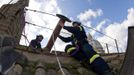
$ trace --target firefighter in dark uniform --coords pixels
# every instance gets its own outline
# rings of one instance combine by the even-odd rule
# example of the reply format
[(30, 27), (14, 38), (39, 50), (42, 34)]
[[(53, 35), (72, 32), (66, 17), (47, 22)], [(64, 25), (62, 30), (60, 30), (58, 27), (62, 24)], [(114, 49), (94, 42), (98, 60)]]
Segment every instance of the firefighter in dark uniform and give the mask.
[(39, 52), (36, 50), (41, 50), (42, 52), (41, 43), (42, 39), (43, 41), (43, 36), (42, 35), (38, 35), (37, 34), (36, 39), (31, 40), (31, 41), (29, 45), (29, 46), (33, 51), (34, 52)]
[(84, 29), (81, 25), (81, 23), (76, 21), (77, 22), (73, 22), (73, 27), (69, 26), (63, 26), (61, 25), (64, 29), (73, 34), (72, 35), (71, 37), (63, 37), (59, 35), (59, 37), (62, 41), (67, 42), (72, 42), (72, 44), (67, 45), (65, 49), (65, 53), (66, 52), (70, 55), (76, 59), (81, 62), (83, 61), (87, 61), (93, 71), (97, 73), (99, 75), (114, 75), (111, 71), (109, 67), (105, 61), (99, 56), (101, 55), (99, 55), (93, 50), (92, 46), (88, 43), (86, 34)]

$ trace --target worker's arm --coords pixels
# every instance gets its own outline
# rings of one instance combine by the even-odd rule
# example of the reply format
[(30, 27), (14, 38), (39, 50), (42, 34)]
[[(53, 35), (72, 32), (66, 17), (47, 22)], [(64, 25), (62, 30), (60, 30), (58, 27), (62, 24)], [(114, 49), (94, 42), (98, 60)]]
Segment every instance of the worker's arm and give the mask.
[(81, 26), (75, 27), (68, 26), (64, 26), (64, 25), (61, 21), (61, 24), (58, 24), (66, 30), (74, 34), (80, 32), (78, 31), (82, 31), (82, 27)]
[(80, 27), (73, 27), (67, 26), (63, 26), (64, 29), (72, 33), (77, 33), (82, 30), (81, 29)]
[(62, 41), (67, 42), (71, 42), (72, 40), (72, 38), (70, 37), (63, 37), (59, 35), (59, 37)]

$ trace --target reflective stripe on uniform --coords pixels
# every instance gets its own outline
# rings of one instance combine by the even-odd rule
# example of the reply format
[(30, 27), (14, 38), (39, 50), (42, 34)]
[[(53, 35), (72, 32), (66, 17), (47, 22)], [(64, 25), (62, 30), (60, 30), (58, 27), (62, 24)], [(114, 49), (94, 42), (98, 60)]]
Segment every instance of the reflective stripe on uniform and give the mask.
[(97, 58), (101, 56), (97, 54), (96, 54), (94, 55), (89, 59), (91, 65), (91, 63)]
[(80, 31), (82, 31), (82, 27), (80, 26), (79, 25)]
[(69, 53), (74, 50), (76, 49), (76, 47), (72, 47), (68, 49), (67, 52), (68, 53)]

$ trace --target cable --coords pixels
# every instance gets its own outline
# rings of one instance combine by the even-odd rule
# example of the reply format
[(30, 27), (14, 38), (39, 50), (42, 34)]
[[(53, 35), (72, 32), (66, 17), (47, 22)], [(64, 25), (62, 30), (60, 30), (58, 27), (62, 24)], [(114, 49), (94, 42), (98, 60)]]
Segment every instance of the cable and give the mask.
[(24, 31), (24, 34), (21, 35), (25, 38), (25, 43), (27, 47), (27, 43), (26, 42), (30, 43), (25, 33)]
[[(83, 25), (84, 27), (89, 28), (95, 31), (108, 37), (115, 40), (115, 39), (110, 36), (109, 36), (105, 34), (100, 31), (98, 31), (98, 30), (91, 27), (90, 27)], [(41, 11), (30, 9), (26, 8), (27, 12), (28, 10), (31, 11), (36, 12), (44, 14), (52, 15), (53, 16), (57, 16), (55, 15)], [(48, 28), (46, 29), (54, 30), (46, 27), (44, 27), (42, 28)], [(38, 26), (36, 25), (31, 23), (28, 23), (34, 25), (34, 26)], [(43, 27), (38, 25), (39, 28), (40, 26), (41, 28)], [(115, 47), (114, 45), (113, 47)], [(112, 45), (111, 44), (111, 46), (112, 46)]]
[[(55, 30), (47, 27), (46, 27), (35, 24), (31, 23), (26, 21), (25, 23), (38, 27), (51, 30)], [(66, 34), (71, 35), (71, 34), (64, 32), (60, 32)]]
[(100, 31), (98, 31), (98, 30), (88, 26), (84, 25), (81, 25), (87, 28), (91, 29), (95, 31), (108, 37), (112, 39), (115, 39), (105, 34)]
[(100, 43), (109, 45), (116, 48), (116, 46), (114, 46), (114, 45), (103, 42), (98, 41), (100, 42)]
[[(47, 27), (36, 25), (38, 24), (34, 24), (26, 21), (27, 24), (35, 26), (46, 29), (53, 30), (53, 29)], [(71, 35), (71, 34), (64, 32), (60, 32), (62, 33)], [(116, 47), (110, 44), (107, 44), (114, 47), (115, 49)], [(109, 35), (109, 37), (110, 37), (110, 36)], [(112, 39), (113, 39), (113, 38), (112, 37)], [(105, 42), (105, 44), (106, 44), (106, 43)]]
[(59, 67), (63, 75), (65, 75), (65, 74), (62, 68), (61, 64), (57, 55), (56, 48), (54, 41), (54, 34), (52, 35), (53, 37), (53, 41), (55, 54)]
[(35, 24), (25, 21), (25, 23), (38, 27), (47, 29), (52, 30), (53, 30), (53, 29), (46, 27)]
[(58, 17), (56, 15), (45, 12), (36, 10), (25, 8), (28, 12), (28, 10), (31, 11), (36, 12), (49, 15), (56, 17)]
[(10, 0), (8, 4), (9, 4), (14, 0)]
[[(53, 29), (47, 27), (36, 25), (38, 24), (34, 24), (26, 21), (26, 23), (31, 25), (35, 26), (46, 29), (53, 30)], [(65, 32), (61, 32), (62, 33), (67, 34), (71, 35), (70, 34)], [(110, 44), (107, 44), (114, 47), (116, 47)], [(106, 44), (105, 42), (104, 44)]]
[[(31, 9), (27, 9), (26, 7), (26, 11), (27, 10), (40, 13), (47, 14), (52, 16), (56, 16), (57, 18), (57, 16), (52, 14), (40, 11)], [(82, 26), (87, 27), (95, 31), (108, 37), (112, 39), (115, 39), (111, 37), (95, 29), (91, 27), (89, 27), (85, 25)]]
[[(25, 8), (28, 11), (38, 12), (38, 13), (46, 14), (57, 17), (56, 15), (41, 11), (39, 11), (38, 10), (28, 9), (28, 8)], [(83, 25), (85, 27), (89, 28), (112, 39), (115, 39), (91, 27), (88, 27), (88, 26)], [(3, 15), (9, 9), (9, 7), (8, 8), (7, 7), (4, 7), (2, 11), (3, 11)], [(38, 26), (38, 27), (41, 27), (41, 28), (46, 28), (50, 30), (54, 30), (46, 27), (43, 27), (43, 26)], [(10, 4), (13, 0), (10, 0), (8, 4)], [(32, 24), (32, 25), (35, 25), (35, 24)], [(29, 24), (31, 24), (30, 22)], [(66, 33), (64, 32), (64, 33)], [(7, 8), (7, 9), (6, 8)], [(5, 9), (6, 9), (6, 10)], [(4, 11), (5, 10), (5, 11)], [(37, 25), (36, 26), (37, 26)], [(62, 32), (63, 33), (63, 32)], [(68, 34), (68, 33), (67, 34)]]
[[(29, 48), (29, 46), (28, 47), (26, 42), (28, 42), (28, 44), (30, 44), (30, 42), (27, 37), (25, 32), (25, 28), (24, 30), (24, 34), (21, 35), (25, 38), (25, 45), (27, 46), (26, 50), (30, 49)], [(23, 54), (23, 52), (20, 53)]]
[[(95, 29), (91, 27), (89, 27), (85, 25), (83, 25), (83, 26), (91, 29), (95, 31), (108, 37), (112, 39), (115, 39), (103, 33), (102, 32)], [(31, 9), (27, 9), (26, 7), (26, 11), (27, 10), (40, 13), (46, 14), (54, 16), (58, 17), (57, 16), (52, 14), (40, 11)]]

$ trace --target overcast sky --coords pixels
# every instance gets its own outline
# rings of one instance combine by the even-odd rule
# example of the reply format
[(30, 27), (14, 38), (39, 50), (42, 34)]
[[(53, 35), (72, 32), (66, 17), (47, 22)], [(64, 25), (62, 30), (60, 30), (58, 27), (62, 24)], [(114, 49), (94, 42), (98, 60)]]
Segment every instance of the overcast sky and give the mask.
[[(56, 14), (62, 14), (74, 21), (78, 21), (82, 22), (82, 24), (92, 27), (117, 40), (119, 47), (120, 51), (124, 51), (126, 50), (127, 40), (127, 36), (128, 26), (134, 26), (134, 0), (115, 0), (117, 1), (109, 0), (30, 0), (29, 7), (26, 8), (33, 9), (41, 11), (44, 11), (55, 15)], [(42, 26), (43, 26), (54, 29), (59, 19), (56, 17), (45, 14), (35, 13), (36, 12), (27, 11), (26, 14), (26, 21)], [(42, 42), (42, 46), (45, 47), (49, 39), (52, 32), (53, 31), (42, 28), (36, 27), (29, 25), (26, 24), (25, 30), (25, 34), (27, 35), (29, 41), (33, 39), (35, 39), (36, 35), (41, 34), (44, 36), (44, 40)], [(104, 46), (105, 48), (105, 44), (103, 43), (108, 43), (111, 52), (116, 52), (115, 43), (113, 39), (111, 39), (104, 35), (98, 33), (93, 30), (86, 28), (85, 29), (87, 34), (90, 33), (93, 37), (95, 39), (101, 42)], [(60, 40), (58, 38), (55, 44), (56, 46), (56, 50), (58, 50), (63, 51), (66, 44)], [(0, 0), (0, 6), (2, 6), (4, 4), (9, 2), (9, 0)], [(26, 45), (24, 37), (22, 37), (20, 44)], [(64, 36), (68, 36), (70, 35), (64, 34), (60, 34)], [(70, 23), (66, 23), (66, 25), (70, 25)], [(14, 2), (16, 1), (18, 0), (14, 0)], [(28, 46), (28, 41), (27, 44)]]

